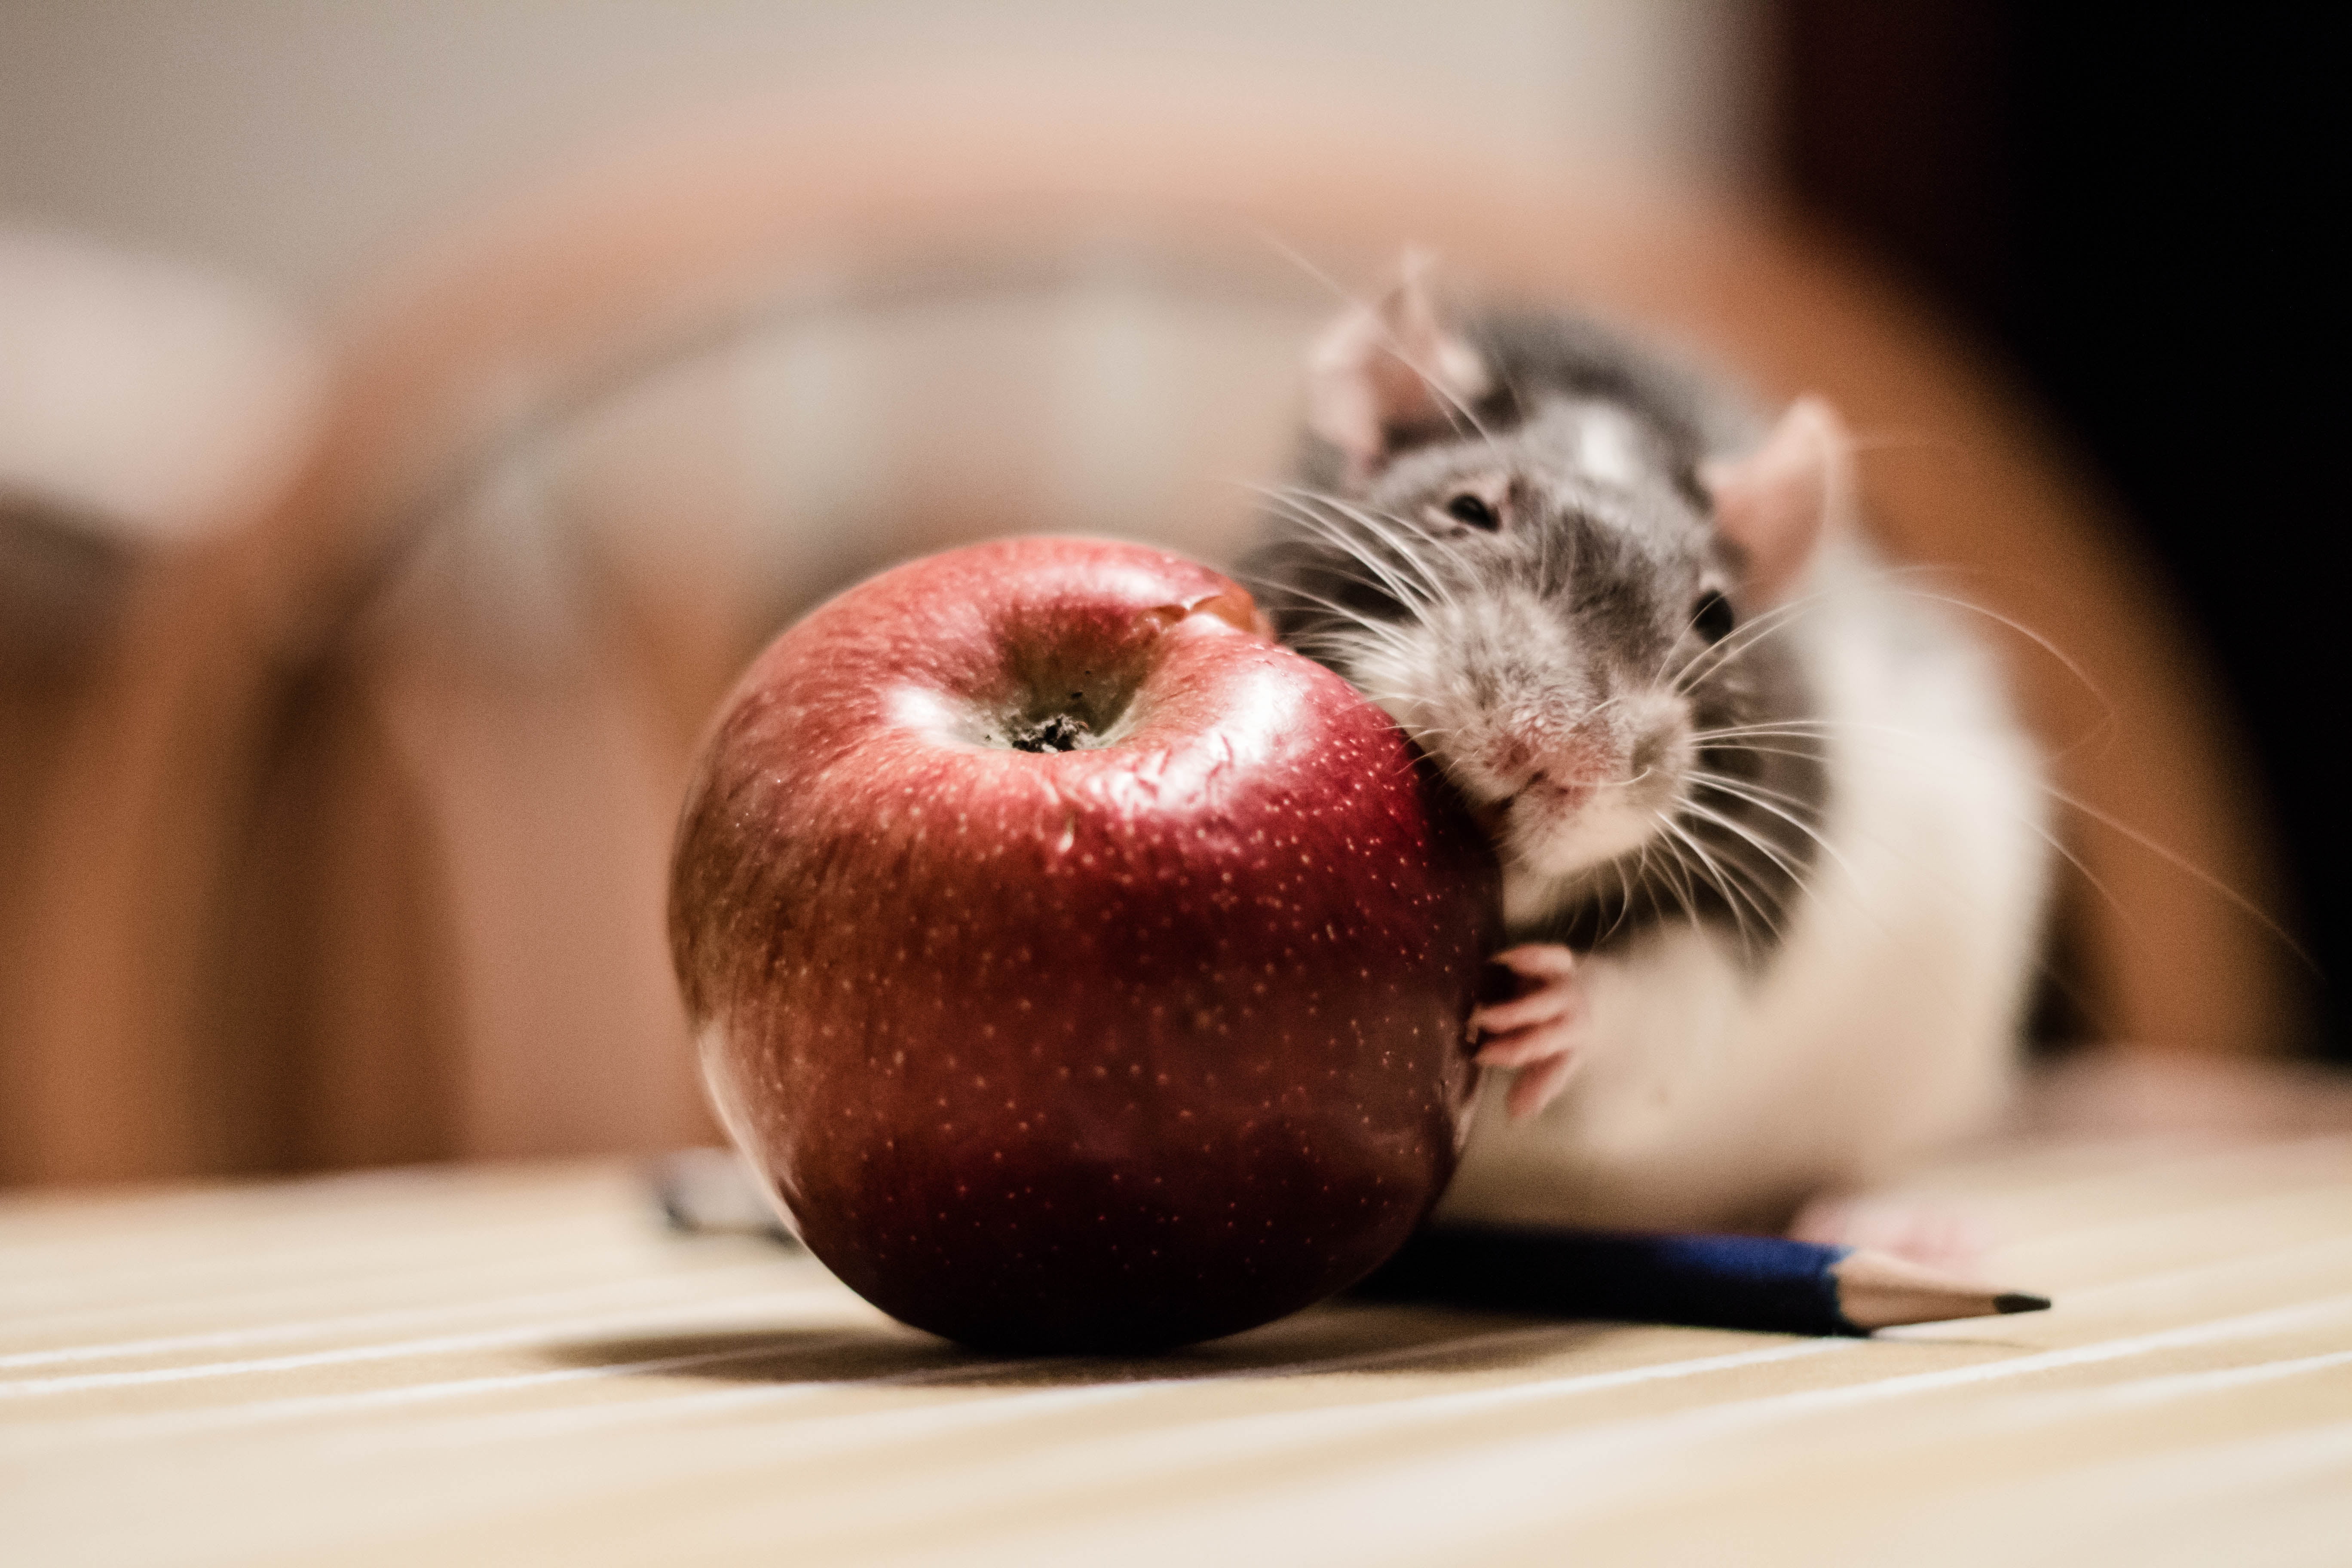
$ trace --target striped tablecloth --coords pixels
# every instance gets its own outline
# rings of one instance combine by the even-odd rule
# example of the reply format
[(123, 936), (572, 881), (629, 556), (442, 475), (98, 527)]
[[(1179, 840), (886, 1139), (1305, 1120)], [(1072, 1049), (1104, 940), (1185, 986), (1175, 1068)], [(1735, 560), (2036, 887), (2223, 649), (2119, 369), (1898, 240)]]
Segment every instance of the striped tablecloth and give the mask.
[(1129, 1362), (984, 1361), (890, 1324), (804, 1259), (750, 1237), (665, 1235), (635, 1172), (611, 1164), (441, 1170), (0, 1204), (0, 1561), (9, 1564), (1204, 1563), (2352, 1563), (2352, 1137), (2221, 1146), (2138, 1141), (2012, 1145), (1937, 1172), (1921, 1184), (2000, 1237), (1991, 1272), (2060, 1299), (2050, 1314), (1902, 1330), (1870, 1342), (1819, 1341), (1339, 1304), (1184, 1354)]

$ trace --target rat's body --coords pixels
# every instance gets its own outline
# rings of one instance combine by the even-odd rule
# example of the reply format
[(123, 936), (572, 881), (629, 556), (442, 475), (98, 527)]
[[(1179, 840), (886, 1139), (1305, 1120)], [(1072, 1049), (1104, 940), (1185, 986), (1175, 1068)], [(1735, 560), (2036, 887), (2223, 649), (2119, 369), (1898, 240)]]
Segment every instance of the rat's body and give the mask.
[(1780, 1224), (1809, 1198), (1859, 1183), (1986, 1120), (2007, 1082), (2045, 880), (2038, 769), (1991, 661), (1932, 597), (1877, 567), (1853, 526), (1848, 449), (1833, 414), (1807, 402), (1769, 432), (1736, 395), (1595, 326), (1556, 315), (1495, 316), (1445, 330), (1411, 277), (1386, 302), (1340, 321), (1316, 353), (1304, 482), (1275, 509), (1250, 572), (1281, 634), (1379, 700), (1484, 814), (1505, 868), (1510, 966), (1538, 984), (1526, 998), (1484, 1010), (1485, 1061), (1518, 1071), (1489, 1084), (1477, 1121), (1446, 1208), (1464, 1216), (1660, 1227)]

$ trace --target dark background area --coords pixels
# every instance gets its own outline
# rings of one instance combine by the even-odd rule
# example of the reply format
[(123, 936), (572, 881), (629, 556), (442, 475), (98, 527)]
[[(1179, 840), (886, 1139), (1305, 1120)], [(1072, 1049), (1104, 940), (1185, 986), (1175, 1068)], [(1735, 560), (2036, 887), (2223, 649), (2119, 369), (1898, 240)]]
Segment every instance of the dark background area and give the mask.
[(2084, 451), (2147, 543), (2242, 717), (2254, 775), (2271, 800), (2283, 873), (2277, 913), (2311, 954), (2320, 1048), (2352, 1063), (2343, 980), (2352, 952), (2345, 793), (2331, 752), (2344, 714), (2345, 577), (2327, 562), (2343, 547), (2345, 374), (2336, 300), (2346, 267), (2330, 215), (2346, 205), (2344, 54), (2327, 7), (2083, 7), (1936, 0), (1781, 0), (1779, 144), (1784, 178), (1802, 207), (1880, 255), (1995, 347)]

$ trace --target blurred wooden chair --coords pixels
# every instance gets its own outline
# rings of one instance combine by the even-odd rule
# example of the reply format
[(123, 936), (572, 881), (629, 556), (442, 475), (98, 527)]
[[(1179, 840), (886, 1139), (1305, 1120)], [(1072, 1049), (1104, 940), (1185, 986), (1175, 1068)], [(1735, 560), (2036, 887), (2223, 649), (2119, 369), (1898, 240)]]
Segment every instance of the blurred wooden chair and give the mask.
[(1895, 554), (1950, 568), (1969, 598), (2063, 646), (2080, 675), (1996, 623), (2063, 788), (2100, 816), (2069, 815), (2068, 963), (2090, 1028), (2129, 1042), (2232, 1055), (2276, 1048), (2292, 1025), (2276, 940), (2108, 818), (2259, 900), (2265, 864), (2223, 717), (2124, 532), (2000, 377), (1868, 268), (1769, 214), (1669, 200), (1633, 184), (1535, 167), (1288, 86), (1259, 92), (1038, 79), (1027, 92), (933, 80), (862, 83), (824, 100), (758, 105), (644, 138), (439, 241), (353, 321), (325, 425), (296, 479), (268, 505), (138, 584), (111, 678), (74, 739), (40, 846), (4, 1137), (10, 1179), (94, 1179), (656, 1146), (706, 1134), (660, 936), (661, 887), (674, 797), (700, 719), (751, 649), (797, 607), (900, 554), (1003, 531), (1117, 531), (1225, 559), (1289, 445), (1300, 350), (1336, 300), (1293, 254), (1353, 283), (1375, 279), (1406, 240), (1433, 246), (1467, 281), (1643, 321), (1742, 371), (1769, 397), (1824, 391), (1868, 437), (1867, 497)]
[(295, 322), (230, 278), (82, 237), (0, 220), (0, 1180), (26, 1172), (31, 1147), (19, 1118), (33, 1114), (42, 1060), (22, 1026), (25, 1000), (50, 977), (26, 929), (47, 914), (33, 889), (45, 881), (44, 805), (94, 695), (135, 574), (208, 525), (247, 510), (282, 481), (289, 451), (303, 444), (315, 386), (306, 335)]

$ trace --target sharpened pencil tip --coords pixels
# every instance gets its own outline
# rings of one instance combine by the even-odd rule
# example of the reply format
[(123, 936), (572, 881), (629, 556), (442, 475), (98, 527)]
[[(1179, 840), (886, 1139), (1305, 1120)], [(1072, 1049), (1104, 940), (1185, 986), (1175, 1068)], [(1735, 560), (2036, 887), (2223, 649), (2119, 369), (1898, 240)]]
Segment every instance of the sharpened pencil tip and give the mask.
[(2003, 1292), (1994, 1298), (1993, 1303), (1996, 1312), (2002, 1314), (2011, 1314), (2048, 1310), (2053, 1305), (2051, 1298), (2022, 1292)]

